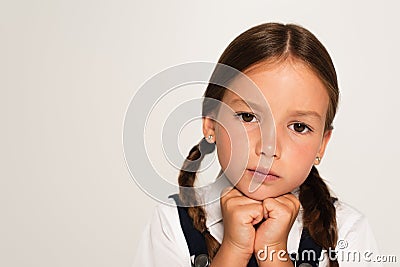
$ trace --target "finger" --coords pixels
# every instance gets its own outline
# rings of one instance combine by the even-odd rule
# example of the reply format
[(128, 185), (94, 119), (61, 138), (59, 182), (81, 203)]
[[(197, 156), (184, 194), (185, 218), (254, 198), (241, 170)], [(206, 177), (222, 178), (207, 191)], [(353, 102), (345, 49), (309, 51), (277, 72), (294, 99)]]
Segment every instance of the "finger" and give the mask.
[(295, 203), (299, 202), (298, 198), (293, 194), (292, 193), (288, 193), (281, 196), (286, 198), (289, 199)]
[(295, 210), (296, 208), (296, 206), (294, 202), (290, 199), (284, 196), (280, 196), (274, 199), (276, 200), (276, 201), (284, 205), (285, 206), (289, 207), (291, 210)]
[(223, 202), (225, 202), (229, 201), (231, 205), (238, 206), (246, 206), (253, 204), (262, 205), (262, 202), (257, 200), (252, 199), (242, 195), (238, 196), (233, 196), (233, 197), (230, 195), (226, 197)]
[(222, 204), (226, 203), (227, 200), (233, 197), (234, 194), (235, 196), (234, 188), (232, 187), (228, 187), (222, 190), (224, 191), (221, 192), (220, 203)]
[(264, 215), (265, 218), (276, 218), (280, 217), (285, 214), (289, 214), (290, 212), (290, 217), (292, 217), (291, 215), (293, 212), (293, 208), (287, 205), (292, 205), (294, 204), (289, 204), (289, 200), (281, 200), (279, 201), (275, 198), (268, 198), (263, 201)]
[(254, 203), (250, 204), (241, 206), (236, 206), (236, 215), (240, 222), (244, 224), (250, 224), (254, 225), (260, 222), (263, 218), (263, 208), (261, 204), (262, 203)]
[(231, 190), (224, 195), (225, 196), (222, 196), (220, 200), (221, 206), (226, 208), (230, 207), (234, 207), (252, 204), (261, 204), (261, 201), (254, 200), (245, 196), (238, 190), (234, 188), (226, 189), (226, 191)]
[(225, 195), (222, 196), (221, 201), (221, 202), (225, 202), (229, 199), (235, 198), (235, 203), (237, 203), (237, 205), (245, 205), (253, 203), (261, 204), (261, 201), (256, 200), (249, 198), (241, 193), (238, 189), (230, 187), (223, 190), (226, 191)]
[(290, 193), (283, 195), (275, 199), (278, 201), (290, 207), (294, 210), (298, 211), (300, 207), (300, 202), (295, 195), (294, 195)]
[(295, 200), (282, 196), (275, 198), (271, 198), (264, 200), (263, 204), (264, 208), (264, 213), (268, 215), (268, 217), (274, 218), (283, 217), (281, 216), (287, 217), (288, 215), (291, 219), (292, 220), (296, 217), (298, 213), (299, 208), (298, 210), (299, 205), (296, 205), (293, 201)]
[(259, 203), (255, 204), (253, 204), (249, 205), (249, 209), (251, 210), (250, 215), (252, 218), (252, 225), (255, 225), (262, 221), (263, 217), (263, 206)]
[(275, 207), (280, 203), (273, 198), (268, 198), (263, 201), (263, 206), (264, 218), (267, 219), (270, 217), (270, 213), (277, 208)]

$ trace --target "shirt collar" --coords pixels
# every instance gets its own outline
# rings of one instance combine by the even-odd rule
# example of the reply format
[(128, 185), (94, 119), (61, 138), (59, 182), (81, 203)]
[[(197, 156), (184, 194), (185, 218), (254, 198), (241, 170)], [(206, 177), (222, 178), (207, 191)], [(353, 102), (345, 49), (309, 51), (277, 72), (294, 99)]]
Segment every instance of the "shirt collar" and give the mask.
[(233, 185), (228, 179), (222, 171), (219, 176), (213, 183), (205, 187), (204, 196), (205, 209), (207, 218), (206, 223), (206, 227), (208, 228), (222, 221), (222, 214), (220, 204), (220, 197), (223, 190), (228, 187), (233, 187)]

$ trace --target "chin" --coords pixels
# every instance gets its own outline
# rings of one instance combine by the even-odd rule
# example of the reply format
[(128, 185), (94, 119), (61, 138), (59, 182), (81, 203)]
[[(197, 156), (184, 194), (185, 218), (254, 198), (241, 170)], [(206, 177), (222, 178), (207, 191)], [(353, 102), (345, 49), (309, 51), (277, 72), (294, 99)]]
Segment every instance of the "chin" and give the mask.
[(253, 192), (249, 192), (248, 189), (244, 190), (242, 190), (238, 188), (243, 194), (250, 198), (255, 200), (262, 201), (268, 198), (274, 198), (287, 193), (291, 191), (287, 191), (278, 190), (280, 191), (268, 189), (269, 188), (263, 188), (262, 186)]

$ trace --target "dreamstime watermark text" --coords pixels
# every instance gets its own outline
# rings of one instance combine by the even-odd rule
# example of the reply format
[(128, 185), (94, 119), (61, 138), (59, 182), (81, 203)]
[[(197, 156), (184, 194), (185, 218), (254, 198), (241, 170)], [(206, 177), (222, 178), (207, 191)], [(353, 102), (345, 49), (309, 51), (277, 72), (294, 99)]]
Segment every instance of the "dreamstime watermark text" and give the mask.
[(389, 263), (397, 263), (397, 255), (376, 255), (373, 251), (365, 250), (366, 251), (348, 250), (346, 249), (348, 245), (347, 241), (343, 240), (339, 240), (336, 249), (330, 248), (328, 250), (324, 249), (322, 250), (320, 255), (317, 255), (315, 250), (303, 250), (301, 253), (295, 252), (288, 253), (287, 251), (283, 250), (278, 250), (270, 249), (267, 245), (262, 249), (258, 250), (256, 255), (259, 261), (277, 261), (288, 261), (288, 259), (295, 261), (301, 261), (305, 262), (312, 261), (317, 261), (321, 262), (325, 260), (336, 260), (339, 262), (370, 263), (370, 262)]

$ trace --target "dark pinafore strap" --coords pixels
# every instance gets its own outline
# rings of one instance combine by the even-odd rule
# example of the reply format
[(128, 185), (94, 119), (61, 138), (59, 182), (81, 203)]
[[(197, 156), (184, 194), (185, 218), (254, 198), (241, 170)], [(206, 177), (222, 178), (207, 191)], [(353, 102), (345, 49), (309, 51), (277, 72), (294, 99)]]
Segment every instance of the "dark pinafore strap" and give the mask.
[(188, 213), (188, 208), (179, 206), (180, 201), (178, 193), (177, 194), (169, 196), (174, 199), (178, 206), (178, 211), (181, 227), (183, 231), (189, 250), (191, 256), (193, 255), (197, 256), (203, 254), (208, 254), (204, 235), (193, 226), (193, 222)]
[[(178, 211), (181, 227), (183, 231), (189, 250), (191, 256), (194, 256), (194, 258), (201, 256), (208, 255), (205, 239), (204, 235), (193, 226), (193, 222), (189, 215), (186, 207), (182, 207), (179, 205), (180, 201), (178, 194), (174, 194), (169, 197), (174, 199), (178, 206)], [(295, 266), (311, 266), (318, 267), (319, 262), (319, 258), (322, 252), (322, 247), (315, 243), (315, 242), (311, 237), (307, 229), (303, 227), (302, 234), (300, 240), (297, 258), (295, 253), (290, 256)], [(258, 266), (254, 253), (246, 267), (258, 267)], [(307, 256), (313, 254), (313, 256), (309, 257)], [(302, 255), (306, 255), (306, 257), (302, 257)], [(208, 266), (206, 265), (200, 265), (198, 266)], [(193, 264), (191, 265), (197, 267)]]

